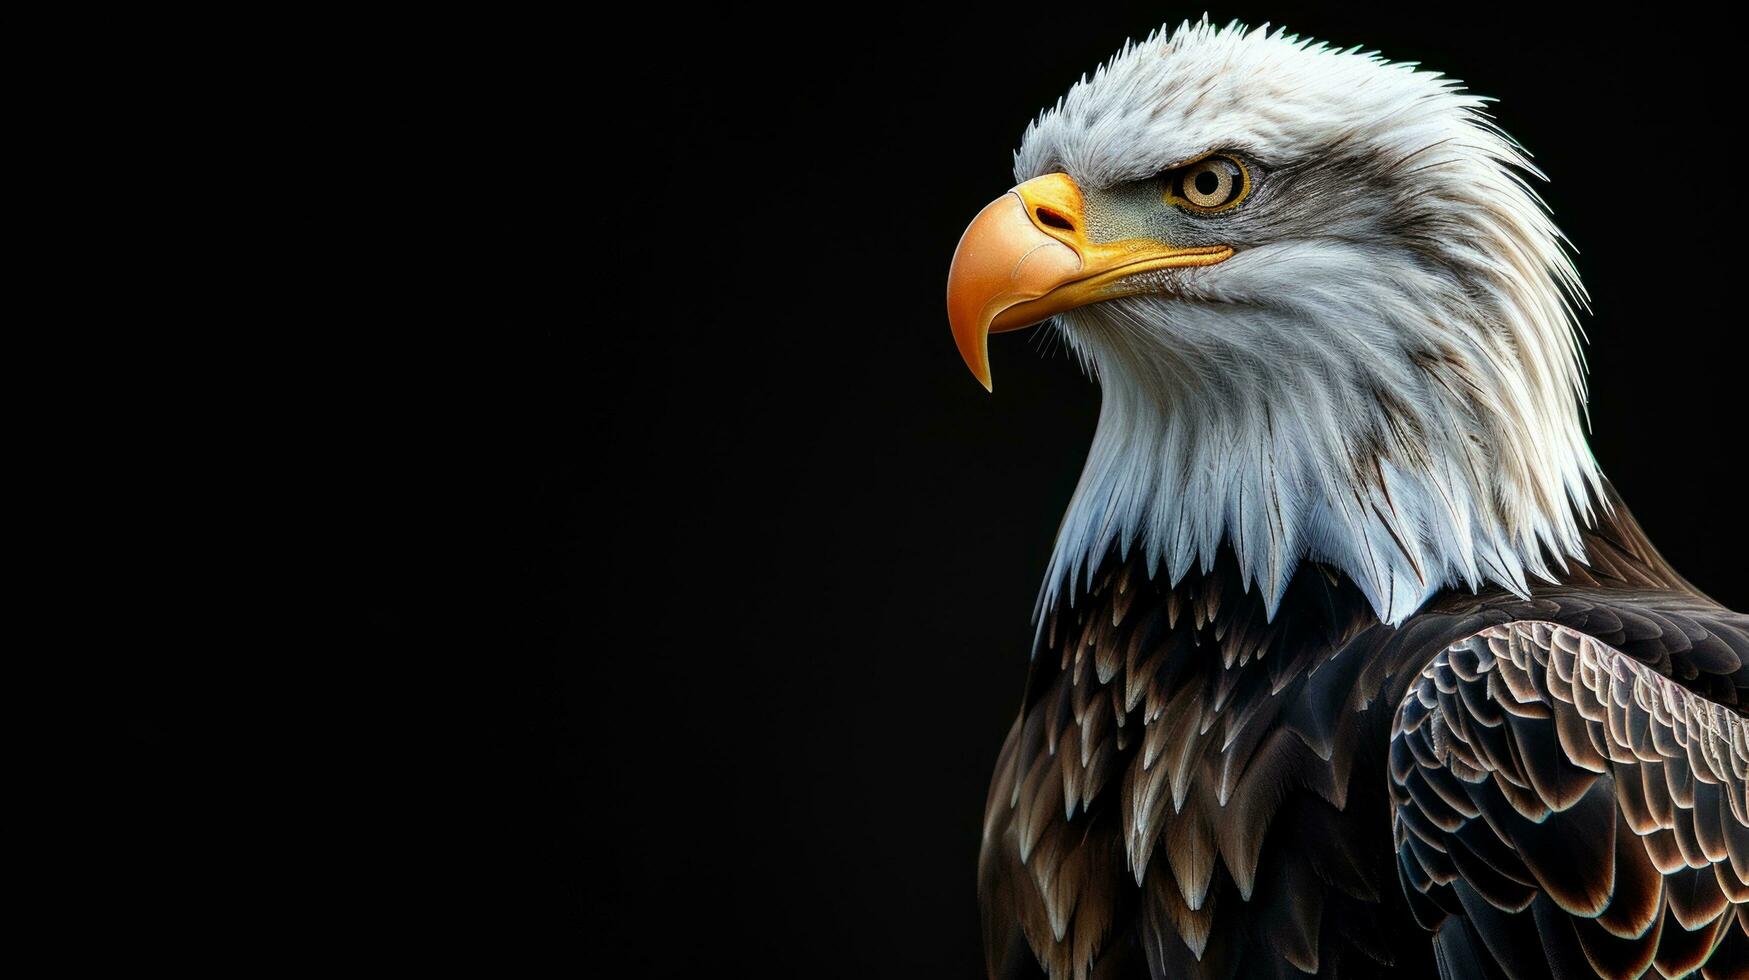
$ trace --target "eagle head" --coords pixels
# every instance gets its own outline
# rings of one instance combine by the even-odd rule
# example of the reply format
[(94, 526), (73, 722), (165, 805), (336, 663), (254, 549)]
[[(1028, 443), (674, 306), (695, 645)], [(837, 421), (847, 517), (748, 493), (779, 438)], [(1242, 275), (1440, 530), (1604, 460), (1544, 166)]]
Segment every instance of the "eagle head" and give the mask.
[(1580, 528), (1603, 491), (1583, 430), (1584, 373), (1574, 310), (1585, 298), (1559, 231), (1525, 178), (1540, 174), (1458, 82), (1356, 49), (1338, 50), (1269, 30), (1201, 23), (1130, 44), (1027, 127), (1014, 161), (1018, 184), (972, 220), (953, 259), (948, 292), (949, 319), (962, 357), (988, 388), (987, 335), (1050, 320), (1103, 390), (1102, 410), (1084, 473), (1064, 519), (1040, 603), (1053, 604), (1110, 552), (1140, 550), (1175, 581), (1229, 547), (1271, 613), (1301, 560), (1322, 561), (1353, 578), (1383, 621), (1397, 623), (1442, 587), (1496, 584), (1523, 595), (1527, 579), (1584, 556)]

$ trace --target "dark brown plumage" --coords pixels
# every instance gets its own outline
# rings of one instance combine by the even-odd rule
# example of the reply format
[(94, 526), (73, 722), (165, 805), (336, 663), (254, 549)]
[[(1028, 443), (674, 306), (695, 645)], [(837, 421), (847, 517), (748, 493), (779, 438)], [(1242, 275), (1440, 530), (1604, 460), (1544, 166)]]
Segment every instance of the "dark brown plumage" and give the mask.
[(1525, 599), (1497, 590), (1439, 595), (1397, 629), (1381, 624), (1353, 584), (1323, 565), (1304, 564), (1271, 621), (1256, 593), (1244, 590), (1230, 555), (1173, 587), (1149, 578), (1141, 561), (1115, 555), (1044, 624), (1022, 710), (999, 757), (986, 812), (979, 882), (992, 977), (1416, 977), (1671, 976), (1740, 977), (1749, 972), (1749, 755), (1741, 706), (1749, 702), (1749, 620), (1700, 595), (1661, 560), (1619, 503), (1586, 538), (1589, 562)]

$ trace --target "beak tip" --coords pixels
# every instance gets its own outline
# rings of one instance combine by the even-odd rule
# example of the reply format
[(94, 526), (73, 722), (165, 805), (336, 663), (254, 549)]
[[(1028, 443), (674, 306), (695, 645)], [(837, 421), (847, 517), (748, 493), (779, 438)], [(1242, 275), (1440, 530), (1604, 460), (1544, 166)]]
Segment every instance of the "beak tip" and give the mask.
[(956, 346), (966, 367), (987, 391), (991, 391), (991, 376), (988, 351), (988, 323), (974, 321), (969, 329), (960, 319), (952, 317), (950, 312)]
[(970, 357), (966, 358), (966, 364), (977, 381), (989, 392), (993, 392), (992, 381), (992, 373), (989, 366), (987, 350), (983, 357), (975, 358)]

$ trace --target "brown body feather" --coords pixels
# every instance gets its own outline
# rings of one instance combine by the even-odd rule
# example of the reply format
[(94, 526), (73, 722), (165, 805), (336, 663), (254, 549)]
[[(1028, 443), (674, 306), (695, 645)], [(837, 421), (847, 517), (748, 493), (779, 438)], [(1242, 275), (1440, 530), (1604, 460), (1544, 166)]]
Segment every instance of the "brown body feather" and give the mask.
[[(1441, 594), (1396, 629), (1381, 624), (1351, 582), (1313, 562), (1300, 568), (1272, 620), (1225, 553), (1210, 570), (1171, 585), (1150, 578), (1141, 559), (1112, 556), (1087, 586), (1048, 617), (1033, 659), (1025, 703), (999, 758), (987, 807), (979, 874), (990, 975), (1071, 977), (1546, 976), (1600, 961), (1618, 976), (1648, 956), (1645, 923), (1663, 932), (1654, 969), (1707, 960), (1724, 977), (1746, 949), (1742, 880), (1714, 872), (1742, 836), (1742, 822), (1696, 819), (1641, 839), (1636, 831), (1681, 811), (1746, 816), (1714, 792), (1725, 783), (1669, 775), (1691, 750), (1658, 754), (1663, 779), (1600, 778), (1590, 725), (1617, 726), (1629, 746), (1658, 743), (1658, 732), (1625, 709), (1600, 722), (1551, 706), (1546, 665), (1573, 654), (1523, 651), (1478, 688), (1451, 679), (1479, 669), (1476, 634), (1533, 621), (1596, 644), (1591, 660), (1695, 696), (1734, 716), (1749, 698), (1749, 620), (1703, 597), (1665, 565), (1621, 506), (1586, 537), (1589, 563), (1525, 599), (1497, 591)], [(1427, 743), (1392, 739), (1400, 705), (1434, 700), (1417, 718)], [(1505, 761), (1478, 791), (1465, 759)], [(1487, 815), (1497, 809), (1523, 823), (1503, 833)], [(1449, 749), (1455, 731), (1474, 737), (1467, 756)], [(1416, 778), (1391, 779), (1405, 765)]]

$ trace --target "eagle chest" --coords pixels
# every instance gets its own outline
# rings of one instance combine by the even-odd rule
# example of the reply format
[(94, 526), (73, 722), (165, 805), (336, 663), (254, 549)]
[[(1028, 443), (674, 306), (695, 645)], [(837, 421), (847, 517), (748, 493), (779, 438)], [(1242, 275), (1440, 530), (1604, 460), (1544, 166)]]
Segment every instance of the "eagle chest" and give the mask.
[(1160, 967), (1188, 957), (1187, 975), (1197, 975), (1261, 942), (1309, 973), (1358, 947), (1374, 965), (1398, 958), (1378, 928), (1380, 894), (1395, 886), (1384, 759), (1388, 712), (1366, 710), (1367, 657), (1343, 650), (1356, 635), (1377, 623), (1363, 597), (1341, 578), (1311, 564), (1290, 583), (1274, 616), (1225, 561), (1169, 588), (1132, 563), (1119, 563), (1045, 617), (1024, 710), (1002, 751), (987, 812), (982, 873), (987, 899), (1011, 902), (1033, 948), (1061, 949), (1065, 976), (1084, 955), (1099, 959), (1135, 930), (1142, 955)]

